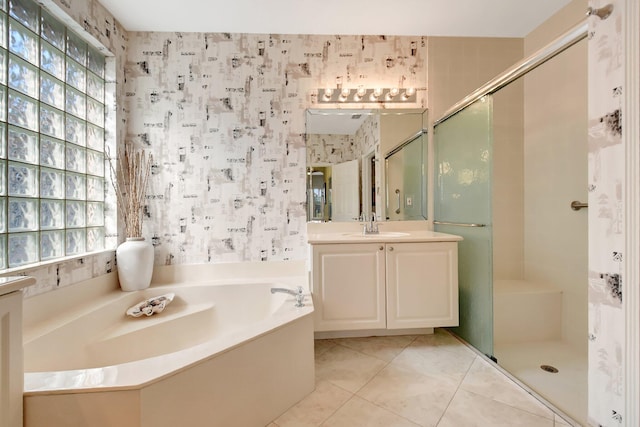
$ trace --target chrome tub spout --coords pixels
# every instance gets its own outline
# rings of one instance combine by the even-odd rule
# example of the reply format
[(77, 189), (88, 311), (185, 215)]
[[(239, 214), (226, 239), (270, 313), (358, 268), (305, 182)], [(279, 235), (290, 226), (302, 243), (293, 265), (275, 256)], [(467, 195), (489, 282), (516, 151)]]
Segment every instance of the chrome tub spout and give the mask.
[(297, 286), (295, 290), (287, 288), (281, 288), (277, 287), (275, 288), (271, 288), (271, 294), (280, 293), (285, 293), (293, 296), (296, 298), (296, 302), (295, 307), (304, 307), (304, 302), (303, 304), (304, 299), (303, 288), (302, 286)]

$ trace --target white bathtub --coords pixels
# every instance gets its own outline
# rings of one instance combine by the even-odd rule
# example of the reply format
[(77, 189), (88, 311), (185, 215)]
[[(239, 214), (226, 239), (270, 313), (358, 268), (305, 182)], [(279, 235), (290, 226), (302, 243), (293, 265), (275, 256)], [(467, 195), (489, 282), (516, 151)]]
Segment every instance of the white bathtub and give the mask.
[[(307, 286), (306, 273), (295, 263), (244, 263), (231, 265), (191, 266), (164, 268), (155, 277), (156, 282), (146, 291), (125, 293), (113, 288), (113, 276), (90, 281), (26, 300), (24, 311), (25, 427), (53, 426), (155, 426), (199, 425), (216, 426), (264, 426), (314, 389), (312, 302), (307, 296), (304, 308), (296, 308), (294, 298), (284, 294), (270, 294), (270, 287)], [(124, 315), (127, 308), (145, 299), (170, 292), (175, 293), (175, 299), (161, 313), (148, 317), (132, 318)]]

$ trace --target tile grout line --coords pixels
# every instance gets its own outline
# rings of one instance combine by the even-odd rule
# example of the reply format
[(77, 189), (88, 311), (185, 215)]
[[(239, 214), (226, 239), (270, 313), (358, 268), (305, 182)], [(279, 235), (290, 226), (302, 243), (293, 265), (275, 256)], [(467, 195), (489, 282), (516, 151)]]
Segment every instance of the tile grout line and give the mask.
[(467, 393), (469, 393), (482, 398), (490, 400), (493, 402), (509, 407), (517, 411), (525, 413), (538, 418), (553, 422), (555, 426), (555, 417), (550, 418), (537, 414), (531, 412), (526, 410), (495, 399), (490, 397), (487, 397), (483, 395), (473, 391), (462, 389)]
[(459, 391), (465, 379), (469, 373), (478, 356), (476, 355), (470, 364), (465, 374), (460, 381), (457, 387), (455, 392), (452, 394), (451, 398), (448, 403), (441, 415), (436, 424), (436, 427), (440, 424), (443, 418), (446, 414), (450, 407), (451, 403)]
[[(555, 417), (556, 413), (550, 408), (540, 401), (536, 396), (516, 382), (511, 378), (504, 374), (501, 370), (497, 369), (498, 365), (494, 362), (490, 362), (485, 360), (478, 356), (475, 357), (481, 361), (487, 362), (491, 369), (499, 374), (515, 386), (525, 392), (527, 396), (534, 400), (544, 407), (550, 412), (551, 416), (550, 418), (546, 416), (538, 414), (524, 408), (519, 407), (512, 404), (496, 398), (490, 397), (489, 399), (493, 401), (513, 408), (532, 415), (551, 420), (555, 422)], [(480, 394), (471, 390), (462, 389), (468, 392), (484, 397)]]
[[(318, 424), (318, 427), (322, 426), (326, 421), (330, 418), (341, 408), (348, 402), (352, 399), (355, 394), (349, 390), (348, 390), (327, 380), (326, 381), (334, 387), (336, 387), (352, 395), (343, 403), (339, 406)], [(332, 339), (327, 339), (326, 341), (334, 345), (330, 347), (326, 348), (318, 354), (314, 354), (314, 363), (316, 358), (316, 357), (328, 352), (331, 348), (341, 344), (336, 342)], [(280, 416), (289, 411), (298, 404), (307, 398), (311, 394), (315, 392), (317, 388), (318, 379), (316, 376), (314, 379), (314, 390), (307, 396), (288, 409), (282, 414)], [(277, 427), (280, 427), (275, 420), (271, 422)]]
[[(358, 395), (358, 392), (368, 385), (373, 380), (401, 354), (419, 339), (421, 335), (415, 335), (412, 340), (403, 347), (401, 351), (390, 360), (388, 361), (343, 344), (340, 343), (340, 339), (333, 339), (332, 341), (336, 346), (340, 346), (351, 351), (358, 353), (364, 356), (371, 357), (385, 363), (385, 365), (379, 370), (366, 382), (354, 392), (346, 389), (329, 381), (332, 385), (352, 394), (351, 397), (348, 399), (319, 424), (320, 426), (325, 425), (326, 421), (330, 418), (350, 401), (355, 397), (357, 397), (377, 407), (395, 415), (409, 422), (418, 426), (420, 425), (402, 415), (397, 413), (390, 409), (386, 408), (368, 400), (363, 397)], [(468, 374), (473, 364), (477, 358), (477, 355), (475, 355), (464, 375), (460, 381), (447, 406), (438, 420), (438, 424), (446, 412), (451, 402), (457, 393), (464, 380)], [(455, 352), (445, 348), (441, 348), (441, 350), (454, 354)], [(455, 337), (446, 331), (446, 334), (455, 339)], [(464, 346), (464, 344), (458, 340), (457, 341)], [(328, 348), (325, 352), (329, 350)]]
[[(421, 335), (416, 335), (407, 345), (403, 347), (402, 351), (389, 361), (383, 360), (376, 357), (342, 344), (337, 341), (333, 343), (366, 356), (375, 358), (386, 363), (381, 369), (352, 395), (341, 407), (351, 400), (356, 396), (379, 408), (394, 414), (414, 424), (419, 425), (413, 421), (387, 408), (383, 407), (360, 396), (357, 393), (361, 390), (374, 379), (402, 353), (414, 343), (416, 342)], [(451, 402), (457, 393), (478, 356), (474, 354), (474, 357), (452, 396), (438, 421), (437, 426), (445, 415)], [(456, 353), (446, 348), (441, 348), (442, 351), (453, 354)], [(446, 330), (446, 334), (455, 339), (455, 337)], [(458, 340), (457, 341), (461, 344), (466, 347), (463, 343)], [(327, 417), (322, 424), (327, 421)]]
[(407, 345), (403, 347), (402, 351), (395, 356), (389, 361), (383, 360), (377, 357), (373, 356), (339, 343), (340, 342), (334, 342), (335, 344), (369, 357), (372, 357), (385, 363), (385, 365), (379, 370), (366, 382), (356, 391), (352, 392), (332, 383), (331, 384), (352, 394), (350, 398), (348, 399), (341, 405), (330, 415), (320, 423), (319, 427), (325, 424), (327, 420), (333, 416), (337, 412), (355, 397), (357, 397), (381, 409), (391, 413), (417, 426), (420, 426), (405, 417), (379, 405), (374, 402), (372, 402), (357, 394), (361, 390), (380, 374), (384, 369), (408, 347), (419, 337), (415, 336)]
[[(343, 387), (332, 382), (327, 380), (331, 385), (352, 394), (345, 402), (340, 405), (328, 416), (320, 423), (318, 427), (325, 425), (326, 421), (330, 419), (334, 415), (357, 395), (357, 391), (361, 389), (373, 379), (377, 374), (388, 365), (383, 366), (374, 376), (355, 392), (348, 390)], [(332, 340), (333, 344), (347, 349), (369, 357), (375, 357), (364, 353), (342, 344), (336, 340)], [(329, 350), (328, 348), (325, 352)], [(375, 359), (382, 360), (377, 358)], [(365, 399), (364, 400), (369, 401)]]
[[(475, 353), (480, 360), (486, 361), (490, 366), (528, 394), (552, 412), (554, 416), (552, 419), (555, 425), (555, 418), (556, 416), (572, 426), (580, 427), (580, 424), (535, 391), (504, 368), (504, 367), (499, 364), (492, 361), (484, 354), (458, 336), (450, 333), (455, 338), (465, 346)], [(501, 403), (506, 404), (506, 403), (493, 399), (492, 400)], [(531, 413), (528, 410), (524, 412)], [(570, 423), (567, 419), (572, 421)], [(506, 405), (514, 407), (508, 404)]]

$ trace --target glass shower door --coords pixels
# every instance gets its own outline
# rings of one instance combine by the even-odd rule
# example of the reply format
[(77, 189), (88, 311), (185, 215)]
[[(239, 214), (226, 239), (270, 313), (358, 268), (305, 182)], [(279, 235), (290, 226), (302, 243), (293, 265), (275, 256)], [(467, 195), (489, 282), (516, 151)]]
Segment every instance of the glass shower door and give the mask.
[(465, 239), (458, 244), (459, 268), (459, 298), (460, 326), (453, 331), (487, 356), (493, 356), (493, 301), (491, 184), (492, 164), (492, 96), (486, 96), (434, 127), (434, 141), (436, 176), (434, 203), (434, 227), (436, 231), (459, 235)]

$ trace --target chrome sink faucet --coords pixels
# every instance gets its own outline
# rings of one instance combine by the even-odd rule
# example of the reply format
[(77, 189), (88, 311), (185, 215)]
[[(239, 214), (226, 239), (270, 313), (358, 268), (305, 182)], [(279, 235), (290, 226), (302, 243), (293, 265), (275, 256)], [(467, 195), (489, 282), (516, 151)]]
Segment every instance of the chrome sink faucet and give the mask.
[(295, 307), (304, 307), (304, 302), (303, 304), (304, 299), (303, 288), (302, 286), (297, 286), (295, 290), (290, 289), (286, 288), (281, 288), (277, 287), (275, 288), (271, 288), (271, 293), (274, 294), (278, 292), (283, 293), (290, 294), (296, 298), (296, 302)]
[(376, 220), (376, 216), (375, 213), (372, 213), (371, 219), (368, 224), (366, 223), (364, 224), (364, 228), (363, 233), (366, 234), (378, 234), (379, 232), (378, 224)]

